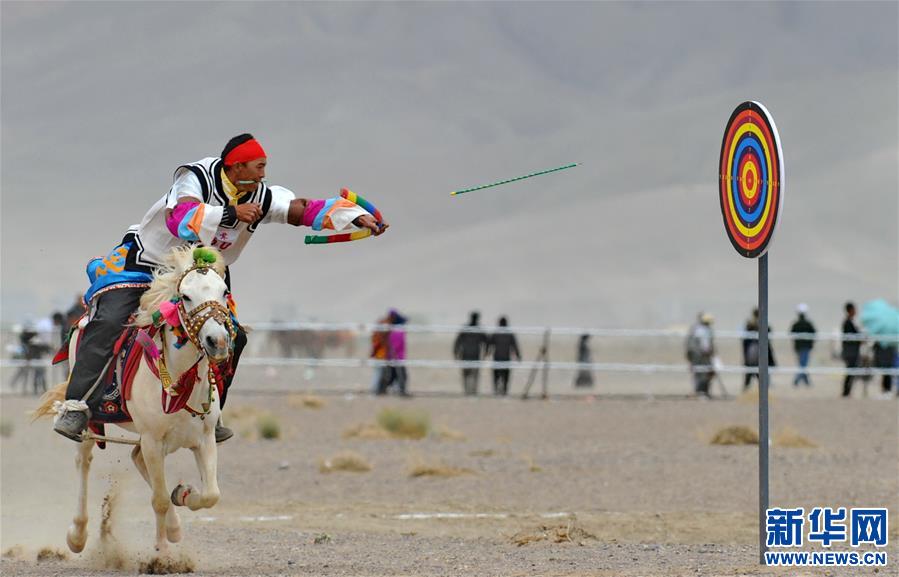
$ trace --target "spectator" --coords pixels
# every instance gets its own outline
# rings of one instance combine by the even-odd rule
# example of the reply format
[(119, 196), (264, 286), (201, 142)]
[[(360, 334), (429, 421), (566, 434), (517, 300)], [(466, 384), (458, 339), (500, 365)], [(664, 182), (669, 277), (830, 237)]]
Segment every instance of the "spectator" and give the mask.
[[(509, 362), (513, 357), (518, 361), (522, 360), (515, 335), (508, 328), (508, 322), (506, 316), (501, 316), (498, 322), (499, 328), (489, 339), (486, 346), (486, 356), (492, 351), (494, 362)], [(510, 368), (493, 368), (493, 395), (502, 396), (508, 395), (508, 385), (510, 377)]]
[(392, 385), (396, 385), (398, 392), (401, 396), (410, 396), (407, 390), (407, 375), (406, 368), (403, 362), (406, 358), (405, 341), (405, 333), (401, 326), (408, 320), (396, 310), (392, 309), (388, 312), (387, 321), (392, 327), (387, 336), (387, 359), (392, 364), (385, 366), (378, 394), (384, 395)]
[[(376, 361), (388, 361), (388, 349), (389, 331), (377, 328), (372, 331), (371, 338), (371, 350), (370, 357)], [(383, 394), (382, 389), (382, 383), (389, 367), (385, 365), (375, 365), (373, 373), (373, 378), (371, 387), (373, 392), (378, 395)], [(385, 325), (389, 324), (389, 315), (378, 319), (377, 318), (376, 325)]]
[(65, 312), (66, 318), (65, 326), (67, 330), (80, 320), (83, 315), (88, 311), (84, 302), (82, 293), (76, 293), (72, 306)]
[(25, 363), (24, 367), (20, 367), (13, 379), (12, 387), (21, 381), (23, 394), (28, 392), (29, 377), (31, 381), (33, 393), (37, 396), (47, 390), (46, 379), (46, 367), (41, 364), (41, 360), (51, 348), (41, 340), (40, 335), (35, 325), (29, 321), (25, 325), (19, 334), (19, 350)]
[(56, 311), (51, 315), (51, 320), (53, 327), (53, 337), (50, 343), (52, 347), (61, 347), (65, 345), (68, 335), (68, 327), (66, 324), (66, 317), (62, 312)]
[[(759, 340), (758, 336), (751, 337), (747, 336), (742, 340), (744, 362), (744, 366), (748, 369), (754, 368), (754, 371), (747, 370), (744, 376), (744, 391), (748, 390), (750, 386), (752, 377), (759, 378)], [(752, 314), (745, 324), (744, 331), (758, 333), (759, 331), (759, 313), (758, 308), (753, 308)], [(768, 366), (773, 367), (777, 365), (774, 356), (771, 342), (769, 337), (768, 342)], [(771, 327), (770, 324), (767, 329), (770, 337)]]
[(13, 391), (22, 382), (23, 393), (27, 391), (30, 372), (30, 367), (28, 363), (24, 363), (26, 355), (26, 348), (25, 343), (30, 337), (26, 336), (26, 332), (31, 330), (28, 328), (29, 322), (24, 325), (13, 325), (12, 330), (16, 337), (15, 342), (9, 344), (6, 348), (12, 359), (18, 361), (23, 361), (22, 365), (18, 366), (10, 381), (9, 386)]
[(804, 382), (807, 386), (812, 386), (806, 369), (809, 363), (810, 354), (815, 342), (815, 336), (816, 330), (813, 324), (808, 320), (806, 316), (809, 307), (804, 303), (800, 303), (797, 307), (798, 319), (791, 325), (790, 332), (794, 334), (803, 334), (811, 336), (794, 337), (794, 349), (797, 355), (799, 370), (794, 378), (793, 385), (798, 387), (800, 382)]
[[(463, 361), (479, 361), (483, 359), (487, 343), (487, 336), (479, 330), (479, 314), (476, 310), (470, 313), (470, 320), (466, 329), (459, 333), (455, 340), (453, 348), (454, 358)], [(462, 369), (463, 388), (465, 395), (476, 395), (478, 391), (479, 367), (467, 367)]]
[[(851, 370), (859, 368), (860, 346), (861, 344), (859, 340), (854, 340), (861, 334), (854, 322), (854, 318), (856, 314), (856, 309), (854, 303), (848, 302), (843, 306), (846, 314), (842, 327), (842, 332), (843, 338), (841, 356), (848, 370), (844, 378), (842, 396), (845, 398), (850, 397), (855, 375), (851, 374)], [(851, 340), (846, 340), (848, 336)]]
[[(592, 363), (592, 356), (588, 341), (591, 336), (588, 334), (583, 334), (579, 340), (577, 352), (577, 363), (588, 364)], [(574, 386), (580, 388), (592, 387), (594, 383), (593, 379), (592, 370), (585, 368), (580, 368), (576, 375)]]
[[(873, 348), (873, 366), (880, 369), (890, 369), (894, 368), (897, 354), (897, 344), (888, 342), (875, 341)], [(892, 384), (893, 376), (885, 373), (882, 376), (882, 393), (884, 397), (890, 397), (892, 392)]]
[(714, 337), (712, 326), (714, 320), (711, 314), (701, 313), (698, 318), (698, 322), (692, 326), (688, 334), (686, 346), (686, 352), (694, 382), (694, 389), (697, 396), (710, 398), (710, 385), (715, 373), (713, 363), (715, 352)]
[[(66, 318), (63, 313), (58, 311), (53, 313), (51, 319), (53, 326), (50, 344), (50, 353), (59, 350), (66, 345), (68, 335), (69, 327), (66, 323)], [(56, 363), (56, 370), (59, 377), (57, 377), (60, 382), (68, 377), (68, 360)]]
[(41, 394), (47, 389), (47, 368), (41, 361), (45, 355), (58, 349), (58, 343), (60, 340), (59, 331), (56, 327), (51, 317), (43, 317), (38, 320), (35, 326), (36, 336), (32, 339), (31, 343), (33, 358), (38, 361), (33, 367), (34, 385), (34, 395)]

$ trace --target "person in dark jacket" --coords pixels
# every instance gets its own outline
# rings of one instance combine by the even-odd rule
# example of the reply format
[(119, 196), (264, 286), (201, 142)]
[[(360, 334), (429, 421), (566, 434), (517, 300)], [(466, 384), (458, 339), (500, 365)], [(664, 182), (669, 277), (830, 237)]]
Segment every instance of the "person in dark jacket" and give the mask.
[[(859, 367), (860, 347), (862, 343), (858, 340), (843, 340), (841, 355), (847, 369), (851, 370)], [(857, 338), (861, 333), (853, 321), (856, 314), (856, 309), (854, 303), (848, 301), (844, 307), (846, 316), (842, 325), (842, 331), (843, 337)], [(847, 373), (844, 378), (842, 397), (850, 397), (855, 374)]]
[[(493, 353), (493, 360), (497, 362), (509, 362), (513, 357), (518, 361), (522, 360), (515, 335), (508, 328), (508, 322), (506, 316), (501, 316), (498, 321), (499, 329), (487, 340), (486, 355)], [(510, 368), (493, 368), (493, 390), (495, 396), (507, 396), (510, 373)]]
[(798, 387), (800, 382), (804, 382), (807, 386), (812, 386), (809, 377), (806, 371), (809, 361), (811, 351), (814, 345), (814, 337), (816, 330), (813, 324), (807, 319), (806, 315), (808, 308), (805, 303), (800, 303), (797, 307), (798, 319), (791, 325), (790, 332), (794, 334), (805, 334), (811, 336), (801, 337), (795, 337), (793, 342), (795, 351), (797, 355), (799, 370), (794, 378), (793, 385)]
[[(590, 337), (590, 334), (583, 334), (579, 340), (577, 351), (577, 363), (588, 364), (592, 363), (592, 353), (588, 342)], [(592, 387), (594, 383), (593, 375), (591, 370), (582, 368), (577, 371), (574, 383), (574, 387)]]
[[(481, 361), (484, 355), (488, 340), (486, 334), (479, 330), (479, 314), (476, 310), (470, 313), (470, 320), (466, 330), (459, 333), (455, 340), (453, 348), (455, 359), (465, 361)], [(479, 369), (476, 367), (462, 368), (463, 387), (465, 395), (476, 395), (478, 390)]]
[[(897, 346), (895, 343), (875, 341), (872, 352), (873, 354), (873, 366), (882, 369), (891, 369), (896, 366)], [(887, 396), (891, 396), (892, 388), (893, 376), (885, 373), (881, 377), (881, 381), (882, 393)]]
[[(748, 368), (755, 368), (756, 372), (751, 372), (747, 371), (744, 376), (744, 391), (748, 390), (750, 386), (752, 377), (758, 379), (759, 353), (759, 341), (758, 337), (747, 337), (742, 340), (743, 349), (744, 365)], [(751, 317), (748, 319), (744, 329), (747, 332), (759, 332), (759, 313), (758, 308), (754, 308)], [(771, 344), (770, 337), (768, 343), (768, 366), (772, 367), (776, 366), (776, 362)], [(770, 334), (772, 328), (768, 325), (768, 333)]]

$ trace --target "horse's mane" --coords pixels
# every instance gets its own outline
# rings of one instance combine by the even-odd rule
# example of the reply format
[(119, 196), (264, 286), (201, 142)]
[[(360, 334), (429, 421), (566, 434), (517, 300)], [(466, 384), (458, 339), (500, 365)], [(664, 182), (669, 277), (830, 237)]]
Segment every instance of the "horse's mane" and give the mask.
[[(178, 287), (177, 285), (183, 273), (188, 270), (195, 264), (193, 255), (194, 245), (175, 247), (166, 257), (162, 266), (156, 269), (150, 288), (141, 297), (140, 304), (134, 324), (138, 326), (147, 326), (153, 323), (152, 316), (159, 308), (162, 303), (177, 296)], [(215, 254), (216, 258), (215, 262), (210, 265), (220, 276), (224, 276), (225, 267), (222, 256), (218, 250), (210, 248), (205, 249)]]

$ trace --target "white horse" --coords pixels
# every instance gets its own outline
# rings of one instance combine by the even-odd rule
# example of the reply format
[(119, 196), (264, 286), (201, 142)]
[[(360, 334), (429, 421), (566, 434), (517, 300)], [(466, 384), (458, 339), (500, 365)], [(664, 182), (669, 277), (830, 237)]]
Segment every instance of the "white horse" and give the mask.
[[(156, 549), (161, 555), (168, 552), (167, 542), (178, 542), (181, 538), (180, 519), (173, 504), (196, 510), (214, 506), (221, 496), (217, 482), (217, 454), (214, 430), (220, 415), (220, 405), (213, 372), (208, 361), (219, 363), (228, 360), (234, 336), (234, 329), (227, 306), (223, 262), (216, 250), (200, 249), (197, 253), (191, 247), (174, 249), (164, 265), (155, 275), (152, 285), (142, 297), (135, 323), (138, 327), (153, 325), (153, 313), (177, 297), (177, 317), (190, 340), (176, 349), (177, 335), (171, 323), (163, 324), (153, 339), (161, 353), (157, 365), (160, 377), (155, 376), (146, 359), (141, 359), (126, 406), (134, 422), (116, 425), (141, 436), (131, 455), (135, 466), (152, 490), (151, 503), (156, 516)], [(76, 466), (80, 476), (80, 488), (75, 516), (67, 534), (67, 544), (74, 553), (83, 551), (87, 538), (87, 488), (94, 441), (87, 435), (78, 448)], [(166, 483), (164, 461), (167, 455), (181, 448), (191, 449), (194, 453), (202, 485), (199, 491), (189, 485), (179, 485), (170, 493)], [(181, 375), (194, 369), (197, 377), (186, 408), (167, 415), (161, 403), (163, 382), (177, 384)], [(42, 405), (34, 412), (37, 417), (54, 413), (53, 403), (64, 398), (66, 382), (45, 394)], [(78, 335), (73, 333), (70, 345), (70, 360), (74, 365)]]

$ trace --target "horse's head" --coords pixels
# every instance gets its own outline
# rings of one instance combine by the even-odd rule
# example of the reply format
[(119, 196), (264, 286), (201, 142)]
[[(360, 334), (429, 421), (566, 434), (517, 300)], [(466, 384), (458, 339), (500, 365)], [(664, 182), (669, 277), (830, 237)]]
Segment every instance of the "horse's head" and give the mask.
[(232, 343), (235, 337), (235, 329), (227, 303), (227, 286), (222, 276), (211, 264), (196, 256), (195, 264), (182, 273), (177, 289), (180, 299), (179, 306), (183, 324), (190, 340), (216, 362), (221, 362), (229, 357)]

